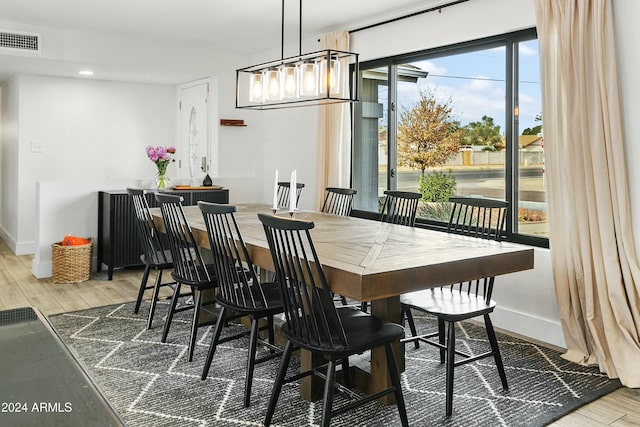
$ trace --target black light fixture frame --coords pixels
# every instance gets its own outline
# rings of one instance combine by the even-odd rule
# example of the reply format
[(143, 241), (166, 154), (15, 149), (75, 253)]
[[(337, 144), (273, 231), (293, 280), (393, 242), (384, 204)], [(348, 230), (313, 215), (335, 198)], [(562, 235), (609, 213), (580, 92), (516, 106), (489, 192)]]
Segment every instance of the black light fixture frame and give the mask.
[[(236, 70), (236, 108), (261, 110), (276, 109), (350, 102), (357, 102), (359, 98), (359, 86), (357, 77), (359, 72), (359, 55), (355, 53), (331, 49), (322, 50), (302, 55), (302, 0), (300, 0), (299, 19), (299, 55), (291, 57), (284, 58), (284, 0), (282, 0), (281, 35), (281, 58), (276, 60), (242, 68)], [(248, 101), (244, 103), (242, 99), (246, 94), (241, 94), (241, 84), (250, 80), (251, 74), (261, 71), (286, 65), (293, 65), (312, 60), (317, 62), (324, 60), (327, 64), (332, 60), (337, 60), (350, 66), (349, 77), (346, 82), (349, 86), (347, 96), (345, 91), (340, 95), (331, 94), (328, 81), (319, 85), (326, 90), (319, 90), (317, 96), (304, 97), (275, 100), (266, 100), (259, 102)]]

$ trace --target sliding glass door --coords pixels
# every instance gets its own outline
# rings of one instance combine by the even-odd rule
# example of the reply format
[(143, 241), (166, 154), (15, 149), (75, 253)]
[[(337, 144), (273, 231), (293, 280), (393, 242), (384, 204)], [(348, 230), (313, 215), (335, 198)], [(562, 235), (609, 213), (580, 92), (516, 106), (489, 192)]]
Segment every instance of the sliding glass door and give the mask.
[(423, 194), (418, 213), (419, 224), (438, 227), (448, 220), (448, 197), (455, 195), (481, 197), (508, 200), (512, 206), (508, 234), (514, 240), (547, 245), (546, 210), (546, 197), (543, 174), (543, 144), (537, 43), (535, 31), (531, 30), (485, 40), (360, 64), (360, 102), (354, 105), (353, 154), (353, 186), (358, 192), (355, 202), (356, 215), (372, 217), (377, 214), (383, 192), (388, 189), (418, 192)]

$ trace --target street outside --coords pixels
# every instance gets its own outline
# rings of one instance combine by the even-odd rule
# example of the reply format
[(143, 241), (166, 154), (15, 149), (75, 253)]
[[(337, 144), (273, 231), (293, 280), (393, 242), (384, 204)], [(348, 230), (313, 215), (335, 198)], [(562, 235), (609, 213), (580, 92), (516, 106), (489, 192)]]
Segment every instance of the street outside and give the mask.
[[(544, 236), (548, 236), (548, 225), (546, 219), (546, 194), (541, 164), (533, 166), (520, 166), (519, 191), (519, 208), (535, 213), (531, 217), (535, 218), (539, 216), (542, 220), (520, 220), (518, 232), (524, 234)], [(452, 174), (456, 180), (456, 194), (464, 196), (476, 196), (505, 199), (505, 191), (504, 166), (497, 165), (492, 167), (473, 167), (465, 166), (436, 168), (428, 170), (425, 174), (437, 170)], [(418, 179), (421, 172), (405, 168), (400, 168), (397, 173), (397, 189), (401, 191), (418, 191)], [(387, 174), (386, 166), (380, 164), (379, 175), (379, 183), (385, 183)], [(535, 212), (541, 212), (537, 216)]]

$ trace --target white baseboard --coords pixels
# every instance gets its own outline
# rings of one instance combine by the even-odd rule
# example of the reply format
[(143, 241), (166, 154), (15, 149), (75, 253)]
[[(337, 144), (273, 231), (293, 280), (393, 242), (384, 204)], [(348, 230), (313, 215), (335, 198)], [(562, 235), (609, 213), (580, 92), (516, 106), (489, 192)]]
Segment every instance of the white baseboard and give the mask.
[(41, 279), (48, 278), (52, 277), (52, 262), (50, 258), (46, 261), (40, 262), (34, 259), (32, 262), (32, 273), (37, 279)]
[(12, 236), (9, 235), (4, 227), (0, 226), (0, 239), (2, 239), (10, 250), (15, 253), (15, 242)]
[(508, 308), (502, 307), (498, 304), (491, 318), (495, 327), (509, 331), (547, 343), (560, 347), (566, 348), (566, 344), (561, 325), (559, 320), (547, 319), (534, 316), (529, 313), (524, 313), (515, 311)]
[(12, 252), (16, 255), (29, 255), (35, 253), (35, 241), (23, 242), (16, 242), (14, 238), (7, 233), (4, 227), (0, 227), (0, 237), (5, 243)]
[(15, 254), (18, 255), (30, 255), (35, 254), (35, 248), (36, 246), (34, 241), (30, 241), (32, 242), (18, 242), (16, 245), (15, 250)]

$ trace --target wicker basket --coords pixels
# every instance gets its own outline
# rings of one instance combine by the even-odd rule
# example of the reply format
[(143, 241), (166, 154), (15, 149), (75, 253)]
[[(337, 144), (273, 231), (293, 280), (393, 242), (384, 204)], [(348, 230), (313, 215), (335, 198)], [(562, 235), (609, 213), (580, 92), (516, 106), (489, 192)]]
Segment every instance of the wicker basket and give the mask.
[(54, 283), (76, 283), (89, 280), (91, 275), (92, 266), (93, 238), (89, 238), (89, 243), (84, 245), (68, 246), (64, 246), (59, 243), (52, 244), (52, 279)]

